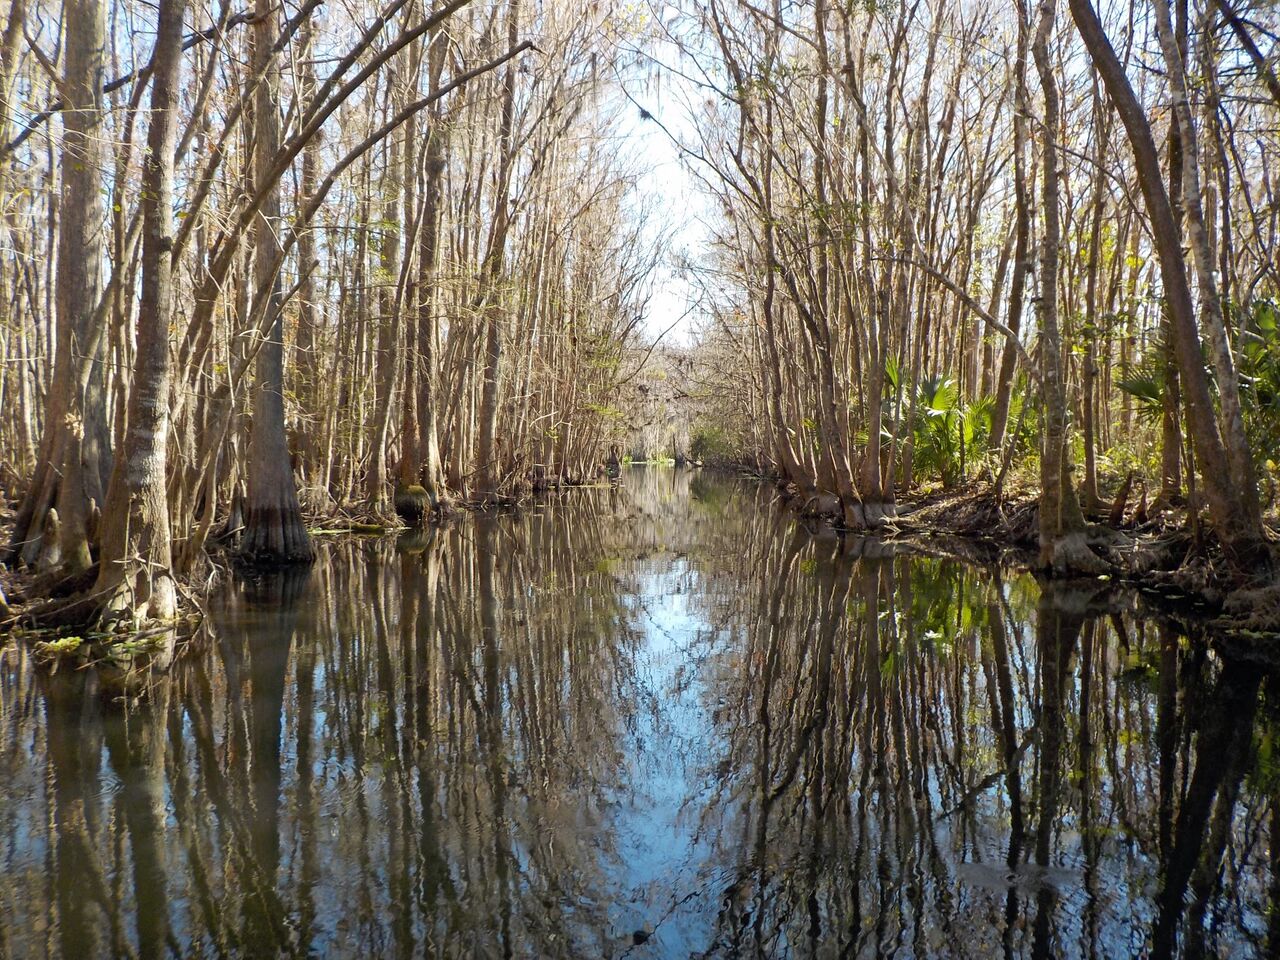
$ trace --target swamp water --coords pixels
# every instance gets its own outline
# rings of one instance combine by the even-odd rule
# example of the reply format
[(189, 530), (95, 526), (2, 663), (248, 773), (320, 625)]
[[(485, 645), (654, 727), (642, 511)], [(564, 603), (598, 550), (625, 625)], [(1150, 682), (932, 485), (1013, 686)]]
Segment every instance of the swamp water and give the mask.
[(1225, 661), (1165, 626), (1114, 608), (1099, 615), (1078, 590), (1042, 594), (1031, 578), (809, 533), (760, 486), (682, 469), (630, 468), (620, 488), (576, 490), (513, 516), (476, 520), (399, 541), (332, 542), (310, 573), (227, 587), (210, 601), (208, 629), (128, 713), (103, 697), (89, 671), (42, 675), (19, 643), (0, 650), (0, 957), (191, 956), (548, 957), (1276, 955), (1280, 945), (1280, 889), (1270, 837), (1280, 826), (1277, 681), (1250, 664)]

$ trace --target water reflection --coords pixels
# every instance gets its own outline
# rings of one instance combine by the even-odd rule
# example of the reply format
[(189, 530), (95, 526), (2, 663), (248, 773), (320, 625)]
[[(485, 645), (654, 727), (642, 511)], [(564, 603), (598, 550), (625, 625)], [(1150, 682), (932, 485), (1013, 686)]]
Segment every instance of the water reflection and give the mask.
[(1062, 587), (1042, 592), (1031, 580), (803, 530), (758, 487), (685, 471), (630, 469), (621, 488), (576, 491), (522, 513), (383, 542), (336, 543), (309, 574), (237, 584), (215, 599), (209, 629), (131, 711), (120, 711), (89, 673), (44, 677), (14, 644), (0, 652), (0, 956), (927, 956), (1275, 955), (1280, 949), (1280, 894), (1270, 841), (1280, 810), (1275, 679), (1255, 664), (1223, 659), (1129, 609), (1124, 598)]

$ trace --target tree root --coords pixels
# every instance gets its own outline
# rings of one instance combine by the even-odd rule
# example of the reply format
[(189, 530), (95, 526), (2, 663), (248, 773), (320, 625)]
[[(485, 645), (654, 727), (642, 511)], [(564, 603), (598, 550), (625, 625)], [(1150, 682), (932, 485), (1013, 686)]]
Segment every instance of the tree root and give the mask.
[[(1280, 591), (1276, 584), (1240, 584), (1230, 571), (1230, 566), (1212, 541), (1198, 543), (1175, 515), (1148, 509), (1144, 486), (1139, 503), (1123, 526), (1091, 523), (1084, 532), (1063, 538), (1053, 552), (1051, 575), (1059, 579), (1108, 577), (1140, 589), (1159, 610), (1175, 610), (1215, 629), (1280, 635), (1280, 596), (1268, 591)], [(1032, 551), (1038, 542), (1039, 505), (1033, 491), (998, 499), (992, 489), (979, 486), (966, 491), (952, 491), (906, 502), (891, 519), (885, 516), (872, 534), (928, 555), (943, 554), (977, 562), (1036, 564)], [(876, 512), (861, 504), (862, 527), (851, 528), (841, 522), (843, 512), (837, 497), (780, 483), (784, 498), (802, 518), (827, 520), (843, 535), (867, 534)], [(1115, 497), (1111, 515), (1134, 499), (1132, 484), (1127, 497)]]
[(9, 606), (7, 614), (0, 617), (0, 631), (16, 629), (59, 632), (77, 630), (90, 630), (122, 637), (135, 637), (172, 629), (184, 620), (183, 607), (201, 611), (197, 600), (175, 583), (176, 592), (185, 599), (185, 605), (180, 602), (174, 618), (151, 618), (134, 624), (130, 615), (136, 612), (130, 601), (121, 601), (121, 587), (95, 591), (96, 578), (89, 580), (76, 592), (62, 591), (60, 595), (34, 599), (19, 606)]
[(1066, 578), (1088, 576), (1111, 575), (1114, 571), (1113, 566), (1092, 550), (1088, 537), (1083, 532), (1069, 533), (1054, 542), (1051, 561), (1051, 570), (1055, 576)]
[(1152, 538), (1143, 538), (1128, 536), (1118, 539), (1106, 547), (1106, 554), (1116, 567), (1130, 577), (1141, 577), (1175, 569), (1186, 555), (1190, 540), (1184, 534), (1176, 533), (1172, 535)]
[(434, 505), (434, 498), (423, 485), (398, 483), (395, 489), (394, 498), (394, 508), (397, 515), (409, 526), (421, 526), (429, 516)]
[(1280, 584), (1272, 584), (1268, 586), (1238, 589), (1230, 592), (1224, 598), (1221, 615), (1211, 622), (1215, 629), (1236, 634), (1280, 636)]
[(99, 567), (96, 562), (88, 568), (70, 573), (61, 568), (37, 574), (26, 587), (21, 597), (23, 599), (47, 598), (52, 599), (71, 597), (90, 591), (97, 580)]
[(79, 629), (96, 625), (103, 609), (104, 599), (102, 595), (85, 592), (70, 596), (36, 601), (14, 611), (9, 624), (41, 630), (56, 630)]

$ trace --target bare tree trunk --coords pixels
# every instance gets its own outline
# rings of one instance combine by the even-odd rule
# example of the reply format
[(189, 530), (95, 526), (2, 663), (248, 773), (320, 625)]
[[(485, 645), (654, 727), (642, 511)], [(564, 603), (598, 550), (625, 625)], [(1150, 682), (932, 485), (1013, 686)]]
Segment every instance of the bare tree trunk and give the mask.
[[(379, 316), (374, 368), (375, 403), (370, 454), (365, 493), (371, 512), (376, 516), (385, 516), (390, 498), (388, 486), (387, 447), (399, 356), (397, 329), (401, 321), (397, 313), (399, 302), (396, 279), (400, 273), (401, 233), (410, 213), (402, 205), (402, 136), (392, 134), (386, 171), (383, 179), (384, 207), (378, 278), (378, 304)], [(389, 98), (392, 105), (401, 99), (400, 82), (393, 70), (388, 80), (392, 91)]]
[[(321, 408), (318, 314), (316, 307), (316, 291), (312, 268), (316, 261), (315, 229), (310, 225), (299, 235), (297, 257), (301, 284), (298, 290), (298, 329), (294, 353), (300, 405), (305, 412), (316, 414)], [(313, 100), (316, 84), (314, 67), (311, 61), (315, 54), (313, 17), (308, 16), (300, 29), (299, 44), (300, 99), (305, 103)], [(300, 182), (300, 206), (305, 208), (316, 191), (319, 173), (321, 137), (317, 136), (303, 149)], [(322, 452), (319, 445), (319, 431), (312, 426), (300, 431), (299, 454), (307, 483), (314, 484), (319, 473), (317, 461)]]
[(1097, 396), (1099, 324), (1099, 274), (1101, 266), (1102, 227), (1105, 202), (1103, 156), (1110, 129), (1109, 117), (1103, 111), (1101, 92), (1094, 83), (1094, 126), (1096, 169), (1093, 174), (1094, 184), (1089, 206), (1090, 221), (1085, 300), (1085, 351), (1081, 381), (1084, 449), (1084, 477), (1082, 493), (1085, 508), (1093, 516), (1102, 510), (1097, 474), (1098, 420), (1096, 408)]
[[(17, 104), (14, 97), (14, 85), (27, 13), (27, 0), (12, 0), (3, 35), (0, 39), (0, 139), (8, 142), (17, 114)], [(0, 172), (5, 167), (11, 154), (7, 153), (0, 160)]]
[(255, 225), (254, 289), (259, 292), (270, 290), (265, 307), (269, 315), (262, 328), (265, 340), (257, 354), (244, 528), (240, 550), (242, 556), (254, 562), (273, 563), (311, 562), (314, 554), (300, 509), (285, 426), (283, 387), (283, 299), (277, 261), (281, 248), (279, 191), (273, 179), (279, 144), (279, 72), (273, 48), (277, 38), (275, 7), (267, 0), (255, 0), (254, 67), (261, 79), (255, 92), (254, 190), (269, 186)]
[(103, 595), (104, 620), (140, 624), (152, 620), (170, 620), (176, 613), (176, 585), (172, 574), (166, 471), (169, 418), (169, 326), (173, 292), (173, 219), (174, 161), (182, 52), (184, 0), (160, 0), (152, 82), (151, 117), (143, 175), (142, 212), (144, 223), (137, 349), (125, 442), (113, 470), (103, 518), (102, 554), (95, 593)]
[[(1026, 130), (1028, 101), (1026, 82), (1028, 31), (1025, 14), (1020, 3), (1017, 14), (1019, 21), (1017, 46), (1014, 106), (1012, 123), (1014, 136), (1015, 246), (1006, 325), (1016, 336), (1020, 330), (1024, 305), (1024, 293), (1030, 266), (1030, 204), (1028, 194), (1028, 179), (1025, 159), (1027, 138)], [(988, 449), (998, 455), (1004, 443), (1012, 394), (1017, 353), (1015, 342), (1010, 338), (1005, 341), (1001, 355)]]
[(1045, 107), (1044, 124), (1046, 133), (1042, 141), (1042, 230), (1040, 260), (1040, 294), (1036, 313), (1040, 328), (1040, 359), (1044, 412), (1043, 438), (1041, 460), (1040, 533), (1040, 566), (1059, 574), (1090, 573), (1106, 569), (1106, 565), (1093, 555), (1084, 541), (1084, 521), (1071, 479), (1067, 404), (1062, 366), (1063, 347), (1058, 320), (1058, 283), (1061, 235), (1058, 142), (1061, 124), (1058, 88), (1047, 44), (1054, 25), (1056, 0), (1040, 0), (1037, 27), (1032, 43), (1032, 52), (1042, 88)]
[[(406, 303), (407, 333), (403, 343), (401, 447), (395, 495), (395, 510), (406, 522), (422, 523), (439, 501), (443, 483), (435, 421), (435, 348), (438, 335), (434, 327), (435, 291), (435, 263), (440, 224), (439, 205), (443, 167), (443, 137), (440, 102), (432, 105), (426, 123), (426, 139), (419, 153), (414, 147), (416, 137), (407, 133), (405, 155), (406, 189), (411, 191), (415, 182), (409, 178), (421, 167), (423, 194), (417, 214), (417, 237), (410, 237), (406, 246), (405, 270), (410, 270), (414, 243), (417, 247), (416, 277), (408, 283), (417, 299)], [(438, 92), (443, 62), (437, 32), (433, 31), (427, 41), (428, 95)]]
[[(418, 346), (420, 370), (418, 398), (418, 449), (420, 456), (420, 475), (429, 495), (444, 499), (445, 483), (439, 443), (439, 416), (437, 392), (439, 336), (438, 312), (440, 299), (437, 287), (437, 266), (441, 225), (441, 203), (447, 138), (442, 112), (438, 104), (431, 111), (424, 158), (423, 206), (418, 258), (419, 284)], [(429, 93), (438, 91), (444, 62), (445, 43), (433, 33), (428, 52)], [(406, 437), (404, 443), (411, 444), (412, 438)]]
[(1253, 536), (1261, 538), (1261, 512), (1257, 491), (1256, 473), (1243, 422), (1238, 380), (1230, 348), (1203, 211), (1196, 130), (1188, 98), (1184, 55), (1175, 36), (1167, 0), (1154, 0), (1155, 20), (1167, 69), (1182, 147), (1182, 196), (1187, 236), (1195, 269), (1201, 310), (1201, 327), (1207, 335), (1209, 356), (1215, 370), (1223, 422), (1223, 439), (1229, 467), (1236, 479), (1240, 499), (1239, 511), (1255, 528)]
[[(1161, 486), (1156, 502), (1157, 507), (1173, 506), (1181, 494), (1182, 482), (1182, 460), (1181, 401), (1176, 353), (1173, 347), (1170, 311), (1167, 303), (1161, 307), (1159, 328), (1161, 340), (1158, 346), (1161, 355), (1163, 371), (1163, 388), (1161, 392)], [(1170, 119), (1167, 137), (1168, 191), (1174, 225), (1180, 237), (1183, 219), (1182, 208), (1182, 146), (1177, 115)], [(1179, 19), (1185, 23), (1185, 14)]]
[[(514, 156), (513, 130), (515, 106), (516, 65), (510, 62), (504, 72), (499, 140), (501, 154), (493, 201), (493, 223), (490, 235), (487, 270), (484, 279), (487, 289), (481, 291), (486, 300), (483, 349), (484, 364), (477, 450), (477, 487), (481, 497), (487, 500), (497, 496), (501, 473), (497, 458), (496, 437), (498, 417), (498, 398), (504, 337), (503, 324), (505, 299), (500, 288), (505, 262), (505, 250), (510, 222), (510, 206), (508, 195)], [(514, 0), (508, 13), (507, 32), (508, 46), (515, 47), (518, 37), (519, 1)]]
[[(19, 514), (14, 533), (28, 562), (41, 552), (75, 573), (90, 566), (90, 501), (101, 505), (111, 468), (110, 431), (107, 423), (106, 378), (100, 360), (104, 346), (100, 333), (104, 259), (107, 249), (104, 205), (100, 180), (104, 166), (103, 97), (106, 4), (99, 0), (67, 0), (64, 93), (67, 105), (59, 167), (62, 176), (56, 283), (56, 347), (37, 470)], [(41, 544), (44, 511), (56, 502), (59, 513), (59, 544)]]

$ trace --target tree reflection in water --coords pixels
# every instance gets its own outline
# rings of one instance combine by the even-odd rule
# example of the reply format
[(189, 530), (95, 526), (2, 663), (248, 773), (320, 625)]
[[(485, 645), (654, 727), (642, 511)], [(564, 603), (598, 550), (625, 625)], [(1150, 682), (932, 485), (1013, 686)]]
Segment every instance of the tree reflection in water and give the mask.
[(524, 512), (381, 542), (337, 542), (310, 572), (230, 586), (213, 602), (209, 627), (134, 709), (120, 711), (91, 672), (44, 676), (16, 643), (3, 648), (0, 675), (0, 955), (9, 956), (800, 956), (941, 955), (1072, 956), (1272, 954), (1280, 950), (1280, 896), (1270, 838), (1280, 811), (1275, 678), (1259, 665), (1223, 657), (1134, 612), (1132, 599), (1077, 587), (1039, 588), (1032, 580), (802, 529), (758, 487), (687, 471), (632, 469), (621, 489), (578, 490)]

